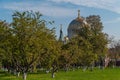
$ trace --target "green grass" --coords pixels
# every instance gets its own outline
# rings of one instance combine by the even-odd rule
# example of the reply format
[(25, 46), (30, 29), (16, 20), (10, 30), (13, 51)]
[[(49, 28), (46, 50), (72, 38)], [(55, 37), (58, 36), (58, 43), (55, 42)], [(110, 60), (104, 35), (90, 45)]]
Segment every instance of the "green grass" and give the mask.
[[(113, 69), (103, 69), (105, 70), (96, 69), (93, 71), (92, 72), (88, 70), (84, 72), (81, 70), (72, 71), (64, 72), (60, 71), (62, 72), (57, 72), (56, 75), (57, 76), (53, 79), (51, 78), (51, 74), (40, 73), (32, 74), (28, 74), (27, 79), (27, 80), (120, 80), (120, 68), (117, 68)], [(22, 80), (22, 79), (21, 75), (19, 78), (15, 78), (17, 77), (3, 72), (0, 72), (0, 80)]]

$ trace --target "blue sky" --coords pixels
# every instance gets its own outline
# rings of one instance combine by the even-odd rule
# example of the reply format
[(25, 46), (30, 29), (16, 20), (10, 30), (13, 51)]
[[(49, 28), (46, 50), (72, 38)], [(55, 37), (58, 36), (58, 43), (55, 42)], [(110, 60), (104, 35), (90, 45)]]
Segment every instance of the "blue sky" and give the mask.
[(80, 11), (81, 16), (88, 17), (86, 16), (93, 15), (100, 15), (103, 23), (104, 28), (103, 31), (104, 32), (108, 34), (110, 35), (108, 36), (114, 36), (116, 40), (117, 39), (120, 39), (120, 0), (0, 0), (0, 20), (6, 20), (7, 22), (11, 22), (12, 20), (12, 15), (15, 10), (20, 11), (25, 11), (30, 10), (42, 12), (43, 16), (42, 18), (48, 21), (56, 21), (54, 22), (56, 23), (51, 26), (48, 25), (49, 28), (53, 28), (54, 26), (56, 29), (56, 33), (58, 37), (59, 35), (60, 24), (64, 25), (63, 26), (63, 29), (64, 35), (67, 35), (67, 29), (70, 22), (77, 17), (77, 10), (80, 9), (81, 13)]

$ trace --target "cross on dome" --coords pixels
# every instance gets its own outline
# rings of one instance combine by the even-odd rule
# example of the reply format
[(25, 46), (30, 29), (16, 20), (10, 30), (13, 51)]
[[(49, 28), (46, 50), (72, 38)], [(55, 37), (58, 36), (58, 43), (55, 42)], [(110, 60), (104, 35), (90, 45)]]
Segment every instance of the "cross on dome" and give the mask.
[(78, 18), (80, 18), (80, 10), (78, 10)]

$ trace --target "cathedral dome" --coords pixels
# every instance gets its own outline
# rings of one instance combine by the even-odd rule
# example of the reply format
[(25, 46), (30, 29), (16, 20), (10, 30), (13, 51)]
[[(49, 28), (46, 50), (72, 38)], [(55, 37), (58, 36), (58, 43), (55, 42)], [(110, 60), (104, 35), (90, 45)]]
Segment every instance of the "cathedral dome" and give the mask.
[(86, 23), (86, 21), (81, 17), (80, 16), (80, 10), (78, 10), (78, 17), (76, 19), (72, 20), (68, 27), (68, 38), (72, 38), (72, 37), (77, 35), (80, 30)]
[(77, 29), (77, 30), (81, 28), (82, 27), (84, 23), (83, 24), (83, 19), (81, 18), (77, 18), (73, 20), (72, 20), (70, 24), (69, 25), (68, 30), (71, 29), (69, 30), (73, 29)]

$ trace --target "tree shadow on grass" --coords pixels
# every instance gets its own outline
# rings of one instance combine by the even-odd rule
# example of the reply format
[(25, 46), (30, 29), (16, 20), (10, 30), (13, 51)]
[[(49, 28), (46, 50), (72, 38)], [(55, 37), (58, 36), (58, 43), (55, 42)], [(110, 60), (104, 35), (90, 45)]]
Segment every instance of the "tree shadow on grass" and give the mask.
[(45, 70), (41, 70), (43, 71), (32, 72), (28, 72), (28, 74), (47, 74)]
[(10, 74), (6, 72), (0, 72), (0, 77), (10, 76), (12, 74)]
[[(5, 73), (0, 73), (0, 80), (16, 80), (14, 76), (8, 73), (4, 72)], [(17, 80), (19, 80), (18, 78)]]

